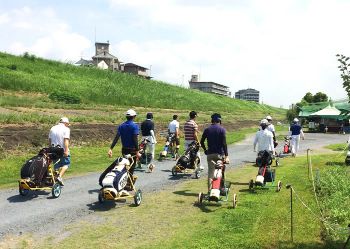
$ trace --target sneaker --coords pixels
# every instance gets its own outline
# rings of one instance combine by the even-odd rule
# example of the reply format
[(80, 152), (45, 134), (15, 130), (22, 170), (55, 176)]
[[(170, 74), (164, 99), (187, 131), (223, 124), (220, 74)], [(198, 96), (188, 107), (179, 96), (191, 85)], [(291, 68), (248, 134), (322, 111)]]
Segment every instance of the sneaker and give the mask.
[(59, 175), (57, 178), (57, 182), (62, 186), (64, 186), (64, 184), (62, 179)]
[(204, 166), (200, 165), (199, 164), (199, 169), (202, 171), (204, 171)]

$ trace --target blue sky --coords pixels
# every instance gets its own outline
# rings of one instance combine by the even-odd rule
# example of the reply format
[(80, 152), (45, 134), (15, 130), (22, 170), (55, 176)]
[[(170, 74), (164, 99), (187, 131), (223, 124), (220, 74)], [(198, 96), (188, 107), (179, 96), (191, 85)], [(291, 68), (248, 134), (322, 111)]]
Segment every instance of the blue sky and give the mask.
[(335, 54), (340, 53), (350, 56), (350, 33), (346, 31), (348, 29), (350, 1), (264, 0), (247, 1), (229, 0), (218, 1), (152, 0), (83, 0), (61, 1), (18, 0), (0, 2), (0, 28), (2, 35), (0, 42), (0, 50), (14, 54), (22, 54), (26, 51), (42, 57), (68, 62), (75, 62), (81, 58), (90, 59), (94, 54), (94, 40), (102, 42), (110, 41), (110, 52), (124, 62), (132, 62), (150, 68), (153, 78), (173, 84), (188, 86), (188, 81), (192, 74), (199, 74), (202, 81), (212, 81), (229, 86), (232, 92), (250, 87), (260, 91), (263, 103), (287, 107), (292, 103), (298, 102), (307, 92), (325, 92), (333, 99), (341, 99), (346, 97), (339, 74)]

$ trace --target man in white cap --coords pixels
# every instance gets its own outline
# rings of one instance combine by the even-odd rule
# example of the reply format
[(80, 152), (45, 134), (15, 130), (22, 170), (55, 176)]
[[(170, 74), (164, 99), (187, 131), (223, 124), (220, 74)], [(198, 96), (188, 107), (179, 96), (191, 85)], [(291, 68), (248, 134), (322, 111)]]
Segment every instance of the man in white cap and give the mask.
[(293, 123), (290, 127), (289, 132), (290, 137), (291, 135), (291, 151), (293, 158), (294, 156), (295, 158), (299, 148), (300, 136), (304, 141), (304, 134), (301, 126), (298, 122), (300, 121), (296, 118), (294, 118)]
[(271, 133), (272, 131), (273, 137), (274, 147), (278, 146), (277, 145), (275, 132), (275, 128), (272, 122), (272, 117), (268, 115), (266, 118), (267, 122), (268, 120), (268, 125), (266, 129), (270, 131)]
[(256, 151), (256, 147), (258, 144), (258, 152), (266, 150), (274, 154), (275, 152), (275, 150), (273, 142), (273, 136), (272, 132), (267, 129), (268, 125), (268, 123), (267, 119), (262, 119), (260, 123), (261, 130), (259, 130), (256, 134), (253, 145), (254, 151), (255, 153)]
[[(133, 156), (136, 155), (137, 158), (140, 158), (139, 148), (138, 141), (139, 129), (138, 125), (134, 122), (135, 117), (137, 116), (136, 112), (132, 109), (129, 109), (125, 114), (127, 121), (119, 125), (117, 129), (117, 133), (112, 143), (108, 152), (109, 157), (112, 157), (112, 150), (117, 143), (120, 137), (121, 139), (122, 147), (122, 151), (121, 151), (123, 155), (127, 155), (129, 154)], [(129, 171), (132, 176), (134, 171), (136, 164), (135, 166), (135, 163), (130, 167)], [(136, 179), (136, 177), (134, 177), (134, 182)], [(129, 182), (128, 187), (130, 187), (130, 183)]]
[(59, 175), (57, 179), (58, 183), (59, 182), (63, 187), (64, 185), (62, 178), (64, 174), (70, 165), (70, 153), (69, 148), (70, 136), (69, 119), (66, 117), (62, 117), (57, 125), (53, 126), (50, 130), (49, 135), (49, 146), (54, 147), (60, 147), (64, 149), (64, 154), (54, 166), (55, 170), (59, 170)]

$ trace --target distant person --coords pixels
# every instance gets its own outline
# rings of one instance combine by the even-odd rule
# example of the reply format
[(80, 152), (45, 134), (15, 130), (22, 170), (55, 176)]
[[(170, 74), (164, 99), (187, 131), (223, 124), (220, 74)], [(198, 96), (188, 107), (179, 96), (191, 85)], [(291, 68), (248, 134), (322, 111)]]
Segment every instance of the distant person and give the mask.
[(64, 149), (64, 153), (63, 155), (55, 165), (54, 163), (54, 168), (55, 170), (59, 170), (59, 175), (57, 179), (58, 183), (62, 186), (64, 186), (64, 184), (62, 178), (68, 168), (69, 168), (70, 164), (70, 153), (69, 149), (70, 137), (70, 130), (69, 125), (70, 127), (69, 119), (66, 117), (62, 117), (57, 125), (53, 126), (50, 130), (49, 135), (49, 146), (52, 147), (59, 147)]
[[(108, 156), (112, 158), (112, 151), (114, 147), (117, 143), (120, 137), (121, 139), (122, 147), (121, 151), (122, 155), (126, 155), (130, 154), (131, 156), (135, 156), (140, 159), (139, 147), (138, 143), (139, 127), (134, 121), (137, 115), (133, 109), (129, 109), (125, 114), (127, 121), (119, 125), (117, 129), (117, 133), (112, 143), (108, 152)], [(133, 178), (134, 183), (136, 180), (136, 176), (133, 176), (134, 171), (136, 164), (135, 162), (130, 167), (129, 171)], [(131, 185), (128, 178), (128, 182), (126, 190), (132, 190)]]
[(168, 127), (168, 131), (169, 135), (174, 134), (174, 137), (176, 146), (175, 151), (175, 155), (178, 155), (178, 153), (180, 146), (180, 135), (179, 128), (178, 115), (174, 114), (176, 115), (173, 115), (173, 120), (169, 123)]
[[(183, 149), (187, 150), (188, 146), (194, 141), (196, 141), (198, 144), (199, 142), (199, 138), (198, 136), (199, 132), (197, 123), (195, 121), (197, 116), (197, 112), (193, 111), (192, 110), (189, 114), (189, 119), (184, 125), (184, 130), (185, 144), (185, 148)], [(198, 150), (197, 155), (200, 159), (200, 153)], [(203, 168), (200, 164), (200, 169), (203, 170)]]
[[(272, 132), (267, 129), (267, 128), (269, 124), (267, 119), (262, 119), (260, 123), (260, 125), (261, 129), (256, 133), (253, 145), (254, 152), (259, 151), (257, 152), (265, 151), (265, 150), (272, 154), (276, 153), (275, 152), (275, 150), (273, 140), (273, 136)], [(256, 147), (258, 147), (258, 150), (256, 150)]]
[(155, 149), (155, 144), (157, 143), (155, 135), (154, 125), (153, 118), (153, 113), (150, 112), (146, 114), (146, 120), (145, 120), (141, 123), (141, 127), (142, 139), (145, 139), (149, 141), (147, 144), (147, 148), (148, 147), (150, 152), (152, 155), (152, 160), (154, 159)]
[(271, 133), (272, 131), (273, 136), (274, 148), (276, 148), (278, 144), (276, 140), (276, 136), (275, 132), (276, 134), (275, 128), (272, 122), (272, 118), (271, 116), (267, 116), (266, 119), (268, 121), (268, 125), (266, 129), (270, 131)]
[[(205, 155), (207, 155), (208, 171), (208, 191), (210, 191), (211, 179), (215, 178), (214, 177), (215, 165), (213, 161), (215, 162), (220, 159), (224, 158), (225, 163), (229, 163), (229, 160), (226, 139), (226, 131), (221, 125), (221, 115), (215, 112), (211, 117), (211, 125), (207, 128), (204, 131), (200, 141), (201, 146), (204, 150)], [(205, 144), (205, 140), (207, 142), (208, 150)]]
[(304, 140), (304, 134), (301, 126), (298, 122), (300, 121), (296, 118), (294, 118), (292, 125), (291, 125), (289, 130), (290, 130), (289, 134), (291, 137), (291, 152), (293, 157), (296, 157), (297, 153), (299, 149), (300, 137)]

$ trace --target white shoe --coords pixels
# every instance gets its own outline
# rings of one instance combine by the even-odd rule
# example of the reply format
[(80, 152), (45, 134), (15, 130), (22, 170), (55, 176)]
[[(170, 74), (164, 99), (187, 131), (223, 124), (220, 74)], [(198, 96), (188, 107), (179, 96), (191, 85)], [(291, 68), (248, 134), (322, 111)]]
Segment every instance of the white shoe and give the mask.
[(199, 168), (201, 171), (204, 171), (204, 166), (200, 165)]

